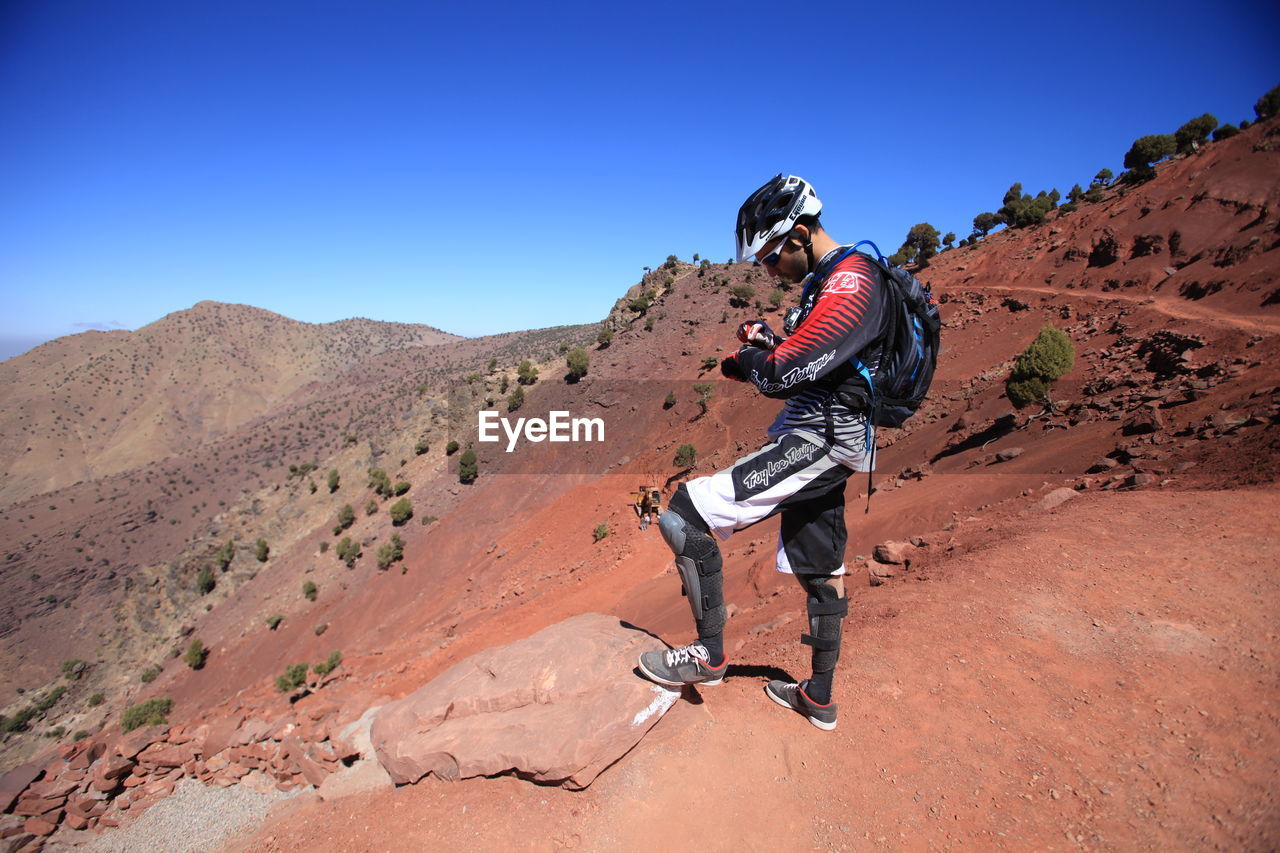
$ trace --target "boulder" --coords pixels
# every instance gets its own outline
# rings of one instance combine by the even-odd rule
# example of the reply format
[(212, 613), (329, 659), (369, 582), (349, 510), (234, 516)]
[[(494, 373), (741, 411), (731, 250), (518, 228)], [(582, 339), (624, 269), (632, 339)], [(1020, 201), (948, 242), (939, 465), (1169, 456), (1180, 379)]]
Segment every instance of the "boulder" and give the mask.
[(7, 812), (17, 800), (19, 796), (35, 779), (39, 778), (43, 771), (42, 767), (34, 762), (14, 768), (0, 776), (0, 812)]
[(909, 565), (915, 548), (910, 542), (889, 541), (875, 545), (873, 552), (874, 561), (881, 564), (900, 565)]
[(513, 772), (533, 781), (585, 788), (604, 770), (629, 751), (675, 702), (681, 694), (648, 682), (633, 671), (639, 654), (656, 646), (651, 635), (624, 627), (616, 617), (583, 613), (508, 645), (483, 651), (457, 664), (415, 692), (382, 708), (374, 717), (370, 735), (377, 758), (397, 784), (414, 783), (429, 774), (448, 780)]
[(1061, 487), (1052, 491), (1043, 497), (1037, 504), (1040, 509), (1045, 511), (1054, 509), (1067, 501), (1076, 497), (1078, 493), (1073, 489), (1065, 487)]

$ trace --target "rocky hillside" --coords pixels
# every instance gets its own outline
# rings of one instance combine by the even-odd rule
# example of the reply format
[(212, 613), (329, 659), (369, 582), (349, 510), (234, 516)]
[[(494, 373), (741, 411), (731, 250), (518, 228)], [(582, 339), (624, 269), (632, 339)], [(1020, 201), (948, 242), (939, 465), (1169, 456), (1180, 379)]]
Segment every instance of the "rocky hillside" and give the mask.
[[(4, 638), (5, 667), (28, 689), (5, 714), (64, 684), (68, 689), (4, 747), (14, 760), (41, 746), (33, 734), (82, 729), (93, 735), (66, 762), (117, 743), (120, 711), (144, 698), (172, 699), (171, 727), (119, 766), (107, 805), (80, 820), (101, 822), (122, 805), (151, 802), (181, 777), (236, 779), (264, 769), (282, 786), (315, 784), (314, 774), (339, 769), (339, 732), (372, 707), (406, 695), (467, 656), (593, 610), (674, 641), (686, 639), (690, 622), (660, 538), (638, 529), (626, 495), (645, 479), (672, 490), (680, 478), (710, 473), (757, 446), (777, 407), (740, 384), (718, 381), (714, 365), (739, 321), (762, 314), (776, 321), (772, 283), (749, 265), (673, 265), (653, 270), (608, 317), (612, 343), (593, 351), (585, 378), (566, 382), (559, 344), (537, 336), (541, 374), (512, 418), (564, 411), (605, 421), (605, 441), (579, 444), (526, 443), (514, 453), (478, 440), (475, 411), (502, 405), (514, 384), (518, 338), (458, 354), (427, 369), (422, 348), (384, 353), (350, 371), (345, 393), (334, 386), (240, 428), (174, 467), (152, 466), (7, 508), (9, 540), (34, 542), (10, 555), (4, 578), (23, 608), (20, 628)], [(1254, 486), (1273, 503), (1280, 410), (1280, 179), (1275, 120), (1162, 166), (1151, 183), (1110, 189), (1102, 200), (940, 255), (921, 274), (941, 300), (946, 324), (935, 395), (904, 431), (883, 434), (870, 515), (863, 515), (860, 477), (849, 481), (850, 567), (857, 584), (848, 631), (853, 648), (883, 648), (884, 666), (855, 653), (842, 661), (836, 688), (852, 693), (851, 720), (889, 698), (908, 694), (918, 715), (940, 694), (960, 709), (982, 706), (995, 726), (1014, 727), (1022, 739), (1012, 758), (967, 722), (960, 740), (1003, 778), (1065, 771), (1066, 755), (1087, 754), (1094, 765), (1070, 776), (1070, 802), (1046, 807), (1063, 826), (978, 823), (982, 784), (930, 752), (954, 739), (877, 715), (879, 753), (906, 750), (859, 780), (896, 768), (913, 783), (970, 803), (968, 840), (996, 844), (994, 825), (1036, 847), (1069, 830), (1073, 843), (1137, 840), (1118, 816), (1097, 839), (1079, 829), (1104, 796), (1079, 781), (1109, 756), (1066, 736), (1042, 747), (1055, 715), (1095, 713), (1088, 696), (1137, 682), (1133, 702), (1163, 702), (1178, 679), (1205, 675), (1200, 669), (1162, 668), (1160, 682), (1114, 653), (1111, 684), (1069, 680), (1102, 663), (1079, 652), (1085, 640), (1064, 602), (1091, 594), (1097, 630), (1141, 624), (1146, 649), (1187, 641), (1190, 608), (1242, 613), (1242, 623), (1214, 622), (1234, 643), (1275, 604), (1254, 552), (1222, 601), (1200, 586), (1122, 606), (1123, 582), (1098, 590), (1085, 575), (1062, 578), (1062, 565), (1107, 572), (1116, 554), (1140, 568), (1144, 591), (1189, 582), (1151, 554), (1161, 540), (1192, 548), (1176, 518), (1161, 517), (1161, 539), (1126, 537), (1153, 513), (1174, 512), (1177, 495)], [(761, 524), (724, 543), (733, 651), (749, 670), (803, 670), (794, 591), (772, 569), (776, 523)], [(1003, 391), (1012, 362), (1047, 322), (1067, 332), (1077, 350), (1074, 368), (1053, 387), (1054, 405), (1014, 411)], [(1008, 636), (1070, 622), (1058, 647), (1018, 646), (1020, 668), (1047, 667), (1074, 692), (1029, 705), (1005, 702), (986, 668), (969, 677), (968, 660), (994, 667)], [(1005, 597), (971, 593), (977, 574), (990, 589), (1016, 591), (1038, 622), (1012, 632), (1019, 611), (984, 612), (980, 648), (964, 650), (966, 622), (941, 604), (907, 630), (891, 630), (900, 598), (928, 599), (930, 580), (972, 609)], [(123, 570), (101, 564), (93, 545), (164, 527), (184, 531)], [(866, 764), (856, 737), (839, 743), (823, 774), (795, 768), (799, 751), (754, 780), (758, 787), (785, 775), (835, 785), (839, 767)], [(274, 680), (295, 662), (321, 660), (340, 650), (341, 667), (304, 697), (278, 691)], [(44, 815), (67, 816), (72, 790), (108, 770), (97, 763), (60, 798), (45, 787), (24, 798)], [(396, 524), (368, 469), (405, 485), (414, 516)], [(236, 554), (207, 595), (193, 590), (198, 569), (230, 538)], [(1219, 496), (1178, 511), (1219, 526), (1247, 501)], [(480, 462), (476, 483), (462, 486), (444, 441), (471, 442)], [(677, 736), (668, 760), (685, 755), (734, 767), (729, 741), (703, 755), (700, 738)], [(744, 737), (753, 729), (744, 690), (731, 690), (721, 715)], [(47, 601), (32, 565), (81, 589), (79, 599)], [(1258, 838), (1256, 816), (1211, 836), (1224, 844)], [(237, 732), (239, 752), (213, 756), (207, 742), (212, 731)], [(1248, 787), (1237, 792), (1255, 806), (1268, 768), (1247, 764)], [(1193, 775), (1182, 756), (1159, 761), (1167, 778), (1186, 785)], [(199, 671), (177, 659), (193, 638), (211, 651)], [(648, 793), (670, 778), (638, 758)], [(1080, 500), (1065, 530), (1041, 519)], [(320, 802), (306, 818), (323, 826), (341, 807)], [(1262, 742), (1274, 743), (1274, 722), (1249, 714)], [(915, 664), (928, 670), (931, 687), (901, 681)], [(60, 680), (59, 660), (82, 657), (84, 670)], [(683, 443), (698, 451), (690, 469), (672, 458)], [(1139, 796), (1110, 771), (1100, 787)], [(1167, 721), (1142, 717), (1142, 736), (1154, 738)], [(121, 659), (112, 631), (138, 637)], [(592, 836), (608, 847), (609, 823), (602, 814)], [(89, 600), (112, 600), (114, 627)], [(47, 781), (61, 781), (65, 766), (39, 766)], [(1141, 809), (1175, 808), (1166, 791)], [(344, 537), (360, 553), (345, 560), (335, 554)], [(1249, 749), (1218, 732), (1217, 750)], [(1038, 717), (1026, 727), (1012, 722), (1027, 707)], [(265, 561), (253, 556), (257, 538), (271, 545)], [(511, 344), (491, 373), (488, 353)], [(1179, 707), (1178, 726), (1204, 718)], [(345, 529), (338, 517), (344, 504), (356, 510)], [(503, 815), (481, 811), (501, 835)], [(879, 688), (857, 688), (872, 669)], [(322, 474), (340, 472), (333, 492)]]

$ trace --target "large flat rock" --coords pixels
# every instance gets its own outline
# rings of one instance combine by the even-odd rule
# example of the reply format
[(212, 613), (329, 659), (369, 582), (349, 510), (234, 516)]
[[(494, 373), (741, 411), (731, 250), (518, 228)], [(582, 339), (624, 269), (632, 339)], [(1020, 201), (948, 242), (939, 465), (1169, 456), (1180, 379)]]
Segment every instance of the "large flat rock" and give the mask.
[(412, 783), (431, 773), (444, 780), (514, 772), (524, 778), (582, 789), (635, 745), (679, 697), (679, 692), (649, 683), (632, 673), (639, 653), (658, 644), (642, 631), (623, 627), (616, 617), (583, 613), (522, 640), (476, 654), (454, 666), (417, 691), (380, 709), (370, 730), (376, 757), (397, 784)]

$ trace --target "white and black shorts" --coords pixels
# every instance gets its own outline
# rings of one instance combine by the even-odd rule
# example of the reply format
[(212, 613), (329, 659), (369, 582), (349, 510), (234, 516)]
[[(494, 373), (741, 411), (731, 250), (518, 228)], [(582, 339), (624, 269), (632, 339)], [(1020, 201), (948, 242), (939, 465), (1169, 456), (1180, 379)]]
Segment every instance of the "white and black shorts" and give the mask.
[(726, 469), (685, 483), (690, 498), (714, 534), (721, 539), (779, 513), (781, 525), (777, 549), (777, 570), (786, 573), (837, 575), (845, 573), (844, 554), (847, 538), (844, 491), (847, 479), (856, 470), (868, 470), (870, 453), (853, 460), (853, 467), (832, 457), (831, 446), (798, 433), (787, 433)]

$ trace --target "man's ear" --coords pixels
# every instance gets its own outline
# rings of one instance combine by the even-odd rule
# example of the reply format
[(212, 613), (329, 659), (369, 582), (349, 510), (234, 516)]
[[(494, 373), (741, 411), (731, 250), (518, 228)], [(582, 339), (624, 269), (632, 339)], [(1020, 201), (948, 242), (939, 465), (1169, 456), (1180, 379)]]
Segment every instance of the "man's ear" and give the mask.
[(794, 226), (787, 239), (797, 241), (798, 245), (803, 246), (810, 241), (812, 235), (809, 227), (802, 224), (798, 224)]

